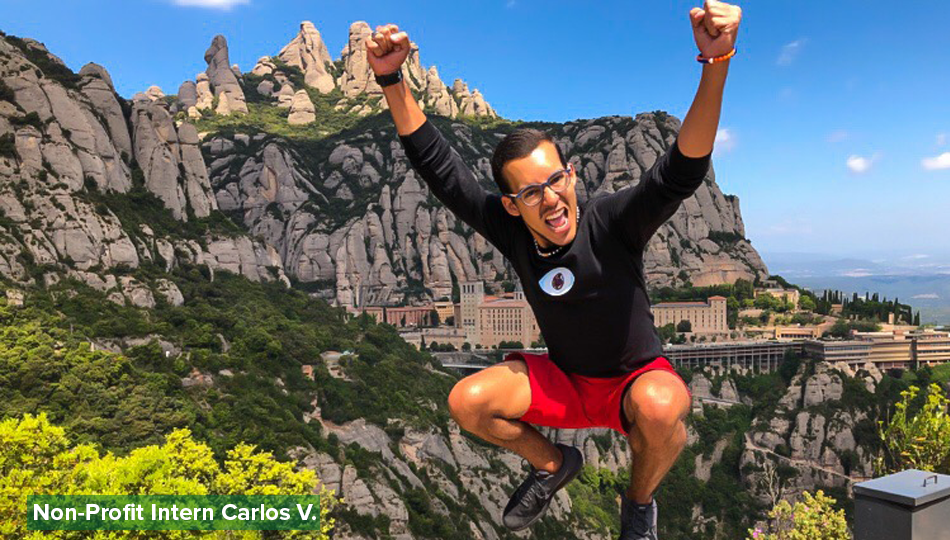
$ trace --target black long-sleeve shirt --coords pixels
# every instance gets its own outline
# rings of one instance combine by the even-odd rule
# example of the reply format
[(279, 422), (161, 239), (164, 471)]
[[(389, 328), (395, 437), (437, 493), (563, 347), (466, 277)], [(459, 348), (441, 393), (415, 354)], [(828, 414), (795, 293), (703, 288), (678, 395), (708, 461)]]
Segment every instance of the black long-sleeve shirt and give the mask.
[(530, 233), (520, 217), (511, 216), (504, 209), (499, 194), (485, 192), (460, 156), (428, 119), (419, 129), (400, 138), (410, 162), (438, 199), (458, 217), (493, 244), (511, 263), (521, 281), (526, 299), (532, 308), (549, 351), (549, 357), (564, 371), (592, 377), (610, 377), (634, 370), (645, 362), (662, 355), (662, 345), (654, 326), (643, 268), (643, 252), (652, 235), (702, 183), (710, 165), (710, 156), (690, 159), (681, 153), (676, 143), (644, 174), (636, 186), (594, 199), (581, 206), (576, 236), (569, 247), (549, 257), (538, 256)]

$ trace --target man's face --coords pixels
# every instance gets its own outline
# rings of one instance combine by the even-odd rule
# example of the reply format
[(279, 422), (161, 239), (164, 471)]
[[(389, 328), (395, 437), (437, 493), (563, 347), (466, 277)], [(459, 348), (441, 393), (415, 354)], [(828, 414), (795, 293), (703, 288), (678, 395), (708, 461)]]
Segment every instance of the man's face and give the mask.
[[(520, 198), (516, 202), (507, 197), (502, 198), (506, 210), (512, 215), (521, 217), (535, 238), (542, 247), (549, 247), (553, 245), (565, 245), (571, 242), (576, 234), (576, 173), (572, 172), (571, 184), (563, 191), (558, 193), (549, 188), (545, 188), (541, 202), (534, 206), (526, 206)], [(563, 169), (556, 147), (548, 141), (542, 141), (528, 156), (508, 161), (503, 168), (503, 173), (512, 191), (508, 194), (516, 194), (526, 186), (543, 183), (554, 173)]]

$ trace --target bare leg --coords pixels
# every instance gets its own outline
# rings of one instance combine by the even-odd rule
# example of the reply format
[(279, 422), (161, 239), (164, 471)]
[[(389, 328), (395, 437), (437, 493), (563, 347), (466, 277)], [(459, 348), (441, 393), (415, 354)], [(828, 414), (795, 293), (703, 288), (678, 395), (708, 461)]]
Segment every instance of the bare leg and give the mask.
[(626, 494), (628, 498), (639, 504), (648, 504), (652, 499), (652, 494), (675, 462), (685, 445), (687, 436), (684, 420), (691, 406), (689, 395), (682, 381), (672, 373), (657, 370), (645, 373), (637, 378), (630, 387), (623, 401), (624, 413), (632, 425), (627, 437), (632, 454), (631, 483)]
[(448, 399), (449, 408), (453, 417), (461, 427), (486, 441), (510, 450), (523, 457), (535, 468), (553, 473), (559, 469), (562, 463), (562, 454), (552, 443), (533, 427), (516, 419), (526, 414), (531, 402), (531, 393), (527, 367), (522, 360), (505, 361), (462, 379), (453, 388)]

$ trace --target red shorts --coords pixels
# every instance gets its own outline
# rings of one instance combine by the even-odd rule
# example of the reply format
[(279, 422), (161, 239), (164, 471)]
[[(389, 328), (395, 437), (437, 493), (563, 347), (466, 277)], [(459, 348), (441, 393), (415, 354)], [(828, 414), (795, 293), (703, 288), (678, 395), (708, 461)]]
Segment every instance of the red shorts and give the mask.
[(595, 378), (564, 372), (549, 359), (547, 354), (533, 354), (516, 352), (505, 355), (505, 360), (522, 360), (527, 364), (531, 393), (531, 403), (529, 409), (519, 420), (535, 425), (571, 429), (598, 427), (611, 428), (625, 435), (627, 431), (624, 427), (622, 400), (625, 390), (637, 377), (649, 371), (660, 370), (671, 372), (682, 380), (665, 357), (660, 356), (646, 363), (635, 371), (615, 377), (605, 378)]

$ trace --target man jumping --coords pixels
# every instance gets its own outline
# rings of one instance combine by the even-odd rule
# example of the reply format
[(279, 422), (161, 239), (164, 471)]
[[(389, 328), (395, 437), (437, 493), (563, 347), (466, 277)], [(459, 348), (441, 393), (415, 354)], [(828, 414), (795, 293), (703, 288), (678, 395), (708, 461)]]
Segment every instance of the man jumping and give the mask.
[(579, 204), (575, 192), (577, 173), (548, 134), (534, 129), (517, 129), (499, 143), (491, 159), (492, 174), (501, 194), (488, 194), (415, 101), (400, 71), (410, 51), (409, 37), (394, 24), (380, 25), (366, 41), (368, 61), (383, 91), (409, 161), (434, 194), (452, 212), (495, 246), (509, 261), (519, 277), (550, 353), (539, 355), (512, 352), (502, 362), (458, 381), (447, 398), (451, 413), (461, 427), (487, 441), (517, 453), (528, 461), (532, 471), (511, 497), (502, 517), (506, 527), (523, 530), (542, 516), (556, 493), (578, 474), (584, 461), (578, 449), (549, 441), (533, 425), (566, 428), (609, 427), (627, 436), (632, 459), (630, 486), (621, 496), (621, 540), (657, 540), (657, 504), (652, 496), (686, 444), (685, 418), (692, 402), (687, 387), (663, 355), (646, 290), (642, 255), (652, 235), (702, 183), (707, 173), (719, 121), (723, 91), (741, 17), (741, 8), (713, 0), (707, 0), (703, 9), (695, 8), (688, 13), (703, 67), (699, 87), (674, 144), (641, 178), (636, 186)]

